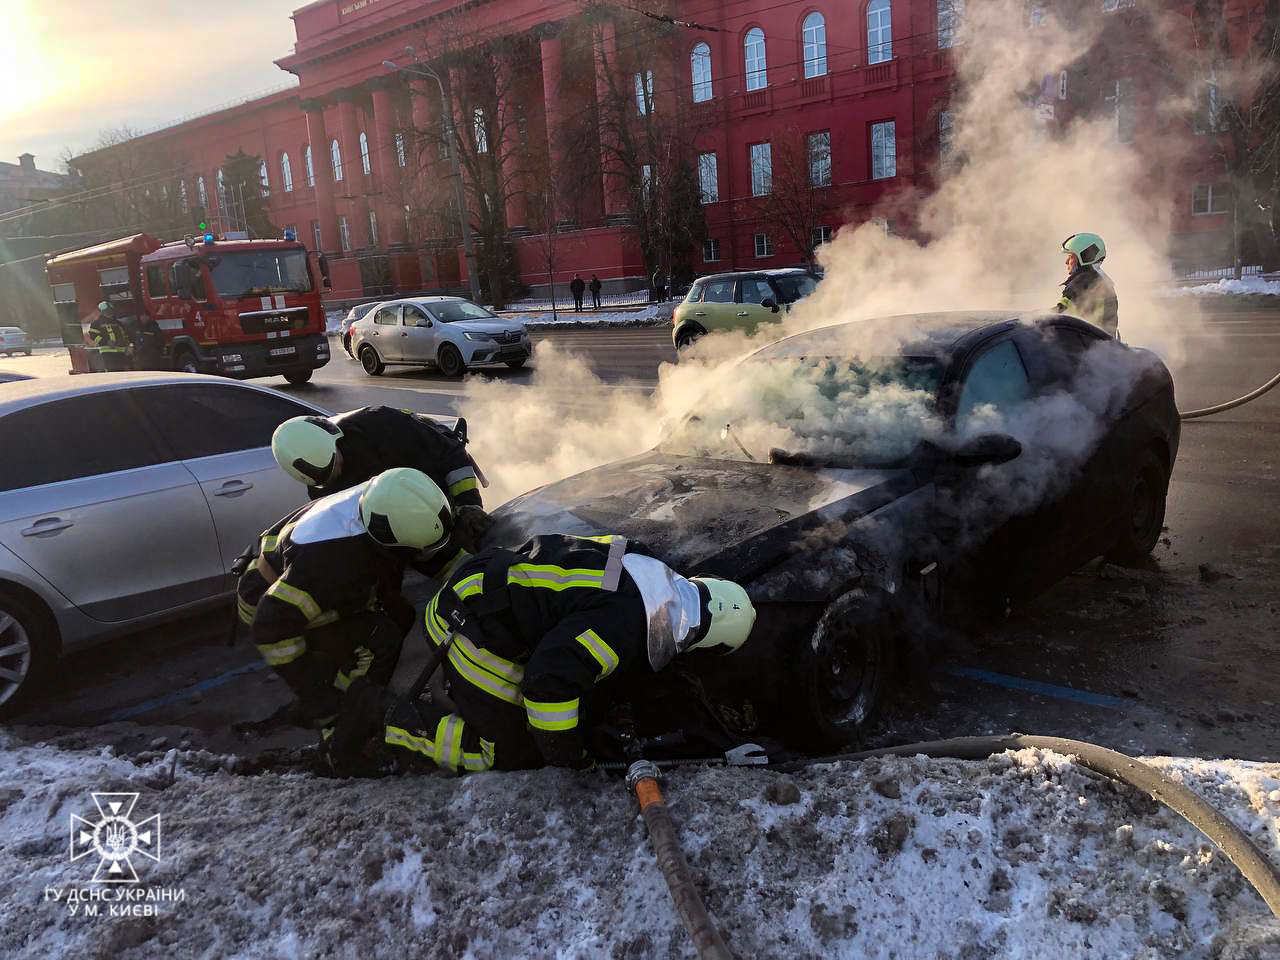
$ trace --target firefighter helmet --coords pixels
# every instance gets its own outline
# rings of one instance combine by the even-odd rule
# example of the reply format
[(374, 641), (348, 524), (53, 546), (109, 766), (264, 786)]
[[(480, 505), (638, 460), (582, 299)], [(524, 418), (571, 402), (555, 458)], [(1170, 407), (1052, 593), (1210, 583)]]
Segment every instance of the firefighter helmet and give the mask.
[(737, 650), (748, 639), (756, 618), (756, 612), (744, 588), (732, 581), (707, 577), (695, 577), (690, 580), (699, 587), (704, 598), (703, 613), (708, 618), (709, 626), (704, 636), (689, 649), (722, 646), (729, 648), (726, 652)]
[(309, 486), (323, 484), (331, 480), (337, 456), (337, 442), (343, 435), (341, 429), (328, 418), (317, 416), (305, 416), (285, 420), (275, 431), (272, 438), (272, 451), (279, 465), (295, 479)]
[(1092, 233), (1077, 233), (1067, 238), (1062, 245), (1063, 251), (1075, 255), (1082, 266), (1093, 266), (1103, 261), (1107, 255), (1105, 245), (1101, 237)]
[(397, 467), (383, 472), (371, 480), (360, 498), (360, 517), (369, 535), (381, 545), (393, 547), (407, 547), (421, 551), (440, 546), (448, 538), (452, 525), (452, 508), (446, 496), (430, 478), (420, 471), (411, 468)]

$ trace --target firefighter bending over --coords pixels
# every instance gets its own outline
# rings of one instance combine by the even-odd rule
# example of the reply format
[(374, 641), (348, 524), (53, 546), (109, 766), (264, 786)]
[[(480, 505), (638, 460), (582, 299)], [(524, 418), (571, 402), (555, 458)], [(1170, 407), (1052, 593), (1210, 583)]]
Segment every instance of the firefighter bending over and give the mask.
[(115, 315), (114, 307), (106, 300), (98, 305), (98, 315), (91, 323), (87, 337), (89, 345), (97, 348), (105, 372), (116, 372), (130, 369), (127, 353), (130, 343), (129, 338), (123, 325)]
[(492, 522), (482, 508), (477, 467), (465, 449), (466, 437), (462, 430), (450, 431), (430, 418), (386, 406), (370, 406), (333, 417), (296, 417), (281, 424), (272, 437), (272, 451), (285, 472), (306, 485), (313, 500), (351, 487), (395, 467), (408, 467), (425, 473), (446, 495), (455, 512), (455, 537), (460, 546), (472, 551)]
[(635, 670), (661, 670), (679, 654), (694, 648), (719, 647), (730, 653), (747, 641), (756, 613), (741, 585), (714, 578), (685, 578), (619, 536), (581, 537), (549, 535), (533, 538), (516, 551), (489, 549), (463, 562), (425, 610), (425, 631), (430, 644), (448, 649), (443, 663), (444, 687), (455, 708), (452, 712), (425, 700), (398, 701), (371, 683), (353, 687), (351, 722), (367, 724), (356, 736), (342, 721), (334, 741), (360, 745), (366, 758), (372, 737), (377, 753), (401, 768), (412, 768), (425, 760), (447, 770), (523, 769), (541, 766), (583, 767), (590, 763), (584, 752), (584, 729)]
[(384, 683), (390, 680), (416, 611), (399, 593), (405, 566), (417, 565), (448, 541), (453, 515), (446, 498), (433, 481), (417, 470), (399, 468), (304, 506), (263, 533), (259, 554), (239, 580), (237, 592), (240, 619), (250, 624), (253, 641), (264, 658), (296, 695), (295, 718), (301, 725), (329, 731), (341, 707), (342, 694), (357, 676)]
[(1066, 255), (1067, 278), (1063, 283), (1063, 294), (1055, 308), (1057, 312), (1071, 314), (1094, 324), (1112, 336), (1118, 338), (1118, 302), (1112, 280), (1097, 266), (1106, 258), (1106, 249), (1101, 236), (1089, 233), (1078, 233), (1067, 238), (1061, 246)]

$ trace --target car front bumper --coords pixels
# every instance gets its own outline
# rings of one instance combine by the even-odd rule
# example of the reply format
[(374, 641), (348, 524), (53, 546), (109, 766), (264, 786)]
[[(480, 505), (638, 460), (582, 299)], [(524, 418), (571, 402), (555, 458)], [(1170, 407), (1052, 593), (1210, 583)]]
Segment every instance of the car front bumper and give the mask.
[(492, 341), (466, 341), (462, 350), (465, 362), (468, 366), (489, 363), (504, 363), (530, 359), (532, 352), (531, 342), (526, 334), (516, 343), (499, 343)]

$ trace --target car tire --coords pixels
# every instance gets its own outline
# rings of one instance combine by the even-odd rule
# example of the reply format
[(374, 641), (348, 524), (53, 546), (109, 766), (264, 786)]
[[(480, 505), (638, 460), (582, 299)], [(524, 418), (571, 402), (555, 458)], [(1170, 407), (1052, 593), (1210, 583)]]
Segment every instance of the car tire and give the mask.
[(368, 345), (364, 345), (360, 349), (358, 358), (365, 373), (371, 376), (379, 376), (385, 371), (385, 365), (378, 356), (374, 348)]
[(292, 372), (284, 374), (284, 377), (289, 384), (296, 386), (304, 385), (310, 382), (313, 376), (313, 370), (306, 370), (304, 371)]
[(1121, 534), (1106, 554), (1106, 559), (1122, 565), (1139, 563), (1151, 553), (1159, 539), (1164, 522), (1168, 483), (1168, 477), (1163, 462), (1154, 451), (1146, 450), (1138, 460), (1130, 479), (1128, 499), (1121, 524)]
[(445, 376), (451, 378), (457, 378), (462, 376), (466, 369), (462, 356), (457, 347), (449, 343), (445, 343), (440, 347), (437, 357), (437, 364), (441, 373)]
[(504, 361), (505, 365), (510, 369), (515, 370), (524, 367), (527, 362), (527, 358), (521, 358), (517, 359)]
[(704, 334), (692, 329), (684, 328), (677, 335), (675, 342), (675, 347), (678, 352), (685, 351), (694, 345)]
[(351, 335), (349, 331), (343, 335), (343, 344), (344, 350), (348, 355), (350, 357), (355, 358), (355, 356), (352, 352), (351, 345)]
[(895, 620), (889, 598), (879, 590), (855, 589), (844, 594), (828, 604), (814, 629), (811, 639), (803, 644), (798, 660), (800, 692), (807, 721), (804, 734), (823, 748), (837, 748), (857, 741), (861, 732), (877, 714), (891, 685), (894, 626)]
[(187, 349), (183, 349), (174, 355), (174, 367), (178, 372), (199, 373), (199, 367), (194, 353)]
[(11, 651), (0, 655), (0, 667), (21, 675), (22, 679), (18, 681), (0, 678), (0, 719), (11, 717), (29, 705), (46, 681), (57, 658), (58, 641), (56, 624), (51, 615), (38, 603), (21, 594), (0, 588), (0, 651)]

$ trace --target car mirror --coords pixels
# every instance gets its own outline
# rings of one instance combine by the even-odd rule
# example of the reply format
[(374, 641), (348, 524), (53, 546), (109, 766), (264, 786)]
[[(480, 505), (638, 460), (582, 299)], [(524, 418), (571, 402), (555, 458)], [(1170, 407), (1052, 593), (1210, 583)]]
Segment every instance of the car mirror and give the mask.
[(419, 327), (433, 327), (433, 321), (428, 318), (421, 318), (417, 320), (415, 325)]
[(988, 433), (968, 438), (956, 448), (950, 451), (949, 460), (961, 467), (975, 467), (1006, 463), (1018, 457), (1022, 451), (1022, 444), (1015, 438), (1006, 434)]
[(761, 306), (769, 309), (775, 313), (779, 312), (779, 304), (772, 298), (766, 298), (761, 301)]

